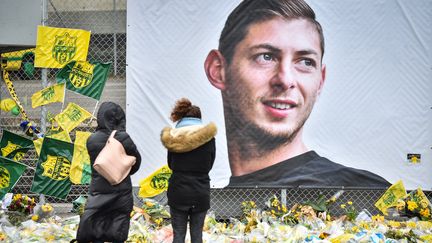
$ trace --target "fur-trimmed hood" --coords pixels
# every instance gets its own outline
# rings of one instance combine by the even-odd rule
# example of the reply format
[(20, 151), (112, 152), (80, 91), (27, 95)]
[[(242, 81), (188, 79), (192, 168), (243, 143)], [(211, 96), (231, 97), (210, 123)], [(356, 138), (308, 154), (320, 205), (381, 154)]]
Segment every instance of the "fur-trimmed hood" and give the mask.
[(206, 125), (194, 125), (177, 128), (166, 127), (162, 130), (161, 135), (161, 139), (162, 143), (169, 151), (174, 152), (181, 153), (188, 152), (208, 142), (215, 136), (217, 132), (217, 126), (212, 122)]

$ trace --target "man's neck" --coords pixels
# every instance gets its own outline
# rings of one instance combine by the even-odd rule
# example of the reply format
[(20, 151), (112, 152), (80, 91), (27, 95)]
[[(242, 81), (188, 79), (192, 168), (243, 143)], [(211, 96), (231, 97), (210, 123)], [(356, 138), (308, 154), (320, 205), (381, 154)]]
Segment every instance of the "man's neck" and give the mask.
[[(281, 162), (288, 159), (304, 153), (308, 151), (307, 147), (306, 147), (301, 138), (301, 134), (298, 134), (294, 140), (287, 144), (284, 144), (266, 153), (257, 154), (257, 149), (253, 149), (254, 144), (249, 144), (245, 145), (243, 140), (243, 144), (239, 145), (237, 140), (231, 140), (228, 138), (229, 143), (228, 144), (228, 148), (229, 158), (231, 170), (233, 176), (239, 176), (251, 173)], [(248, 147), (247, 152), (249, 155), (247, 159), (243, 158), (242, 154), (245, 154), (245, 151), (241, 151)]]

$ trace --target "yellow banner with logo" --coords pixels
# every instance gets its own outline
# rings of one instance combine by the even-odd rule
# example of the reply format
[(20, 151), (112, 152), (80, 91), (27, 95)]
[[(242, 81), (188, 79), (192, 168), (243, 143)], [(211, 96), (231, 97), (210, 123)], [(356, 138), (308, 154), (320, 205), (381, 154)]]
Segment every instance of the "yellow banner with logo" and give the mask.
[(70, 179), (72, 183), (77, 184), (89, 184), (91, 180), (91, 167), (90, 158), (87, 150), (86, 143), (91, 133), (89, 132), (76, 131), (76, 136), (74, 145), (74, 149), (72, 162), (70, 172)]
[(172, 173), (171, 169), (169, 169), (168, 165), (164, 165), (149, 176), (147, 178), (143, 179), (139, 182), (140, 187), (138, 195), (139, 197), (144, 198), (153, 197), (167, 190), (168, 188), (168, 181)]
[(4, 129), (3, 128), (3, 133), (2, 137), (0, 141), (0, 155), (7, 158), (11, 159), (15, 161), (21, 161), (24, 157), (28, 150), (32, 148), (33, 144), (32, 140), (17, 134)]
[(399, 199), (404, 199), (407, 195), (405, 188), (401, 179), (394, 184), (387, 189), (387, 190), (375, 204), (376, 207), (385, 215), (387, 215), (387, 209), (391, 207), (393, 207), (397, 205)]
[(57, 122), (59, 126), (63, 128), (63, 130), (68, 131), (70, 132), (82, 122), (92, 116), (92, 114), (88, 112), (88, 111), (76, 104), (72, 102), (70, 102), (64, 111), (55, 116), (55, 118), (54, 118)]
[(35, 53), (35, 67), (48, 68), (61, 68), (69, 62), (73, 60), (78, 61), (85, 61), (87, 58), (88, 49), (90, 40), (90, 31), (78, 29), (59, 28), (44, 26), (38, 26), (37, 33), (37, 37)]
[(32, 104), (32, 108), (34, 108), (51, 103), (58, 102), (62, 102), (63, 104), (64, 99), (65, 89), (65, 85), (66, 84), (62, 83), (60, 84), (52, 85), (33, 94), (31, 98)]

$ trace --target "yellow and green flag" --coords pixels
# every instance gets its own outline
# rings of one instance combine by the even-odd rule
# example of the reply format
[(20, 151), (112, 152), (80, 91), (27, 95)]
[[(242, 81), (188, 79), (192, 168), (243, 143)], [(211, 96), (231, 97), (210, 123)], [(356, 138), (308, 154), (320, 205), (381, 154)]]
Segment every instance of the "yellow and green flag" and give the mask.
[(73, 184), (90, 184), (91, 178), (91, 167), (90, 158), (87, 150), (86, 143), (91, 133), (89, 132), (76, 131), (76, 136), (74, 146), (74, 150), (72, 162), (70, 172), (70, 179)]
[(149, 176), (147, 178), (143, 179), (139, 182), (140, 187), (138, 195), (139, 197), (144, 198), (153, 197), (167, 190), (168, 188), (168, 181), (171, 176), (172, 172), (168, 165), (164, 165)]
[(69, 62), (73, 60), (81, 61), (85, 61), (87, 58), (88, 49), (90, 40), (90, 31), (87, 31), (79, 29), (58, 28), (45, 26), (38, 26), (37, 33), (37, 37), (35, 53), (35, 67), (48, 68), (61, 68)]
[(0, 151), (1, 151), (0, 155), (7, 158), (17, 161), (20, 161), (24, 157), (26, 153), (29, 149), (33, 148), (33, 144), (32, 140), (29, 139), (14, 133), (7, 130), (3, 130), (3, 133), (2, 138), (0, 141)]
[(36, 152), (38, 155), (39, 156), (43, 141), (44, 138), (45, 137), (48, 137), (63, 141), (67, 142), (72, 143), (72, 141), (70, 137), (68, 132), (58, 128), (59, 129), (51, 129), (50, 132), (49, 130), (45, 136), (41, 138), (34, 140), (33, 141)]
[(0, 156), (0, 200), (12, 189), (18, 180), (22, 175), (26, 169), (26, 165), (19, 163), (7, 158)]
[(34, 108), (51, 103), (58, 102), (64, 102), (65, 86), (64, 82), (59, 84), (56, 84), (43, 89), (33, 94), (31, 98), (32, 104), (32, 108)]
[(387, 209), (391, 207), (393, 207), (397, 205), (399, 199), (404, 199), (407, 195), (405, 188), (401, 179), (394, 184), (388, 188), (384, 194), (381, 197), (375, 204), (376, 207), (385, 215), (387, 215)]
[(60, 127), (64, 130), (69, 132), (71, 131), (81, 123), (92, 116), (92, 114), (88, 112), (88, 111), (76, 104), (72, 102), (70, 102), (64, 111), (56, 115), (54, 119), (55, 119)]
[(60, 83), (65, 82), (67, 89), (98, 100), (100, 100), (101, 95), (103, 90), (111, 67), (111, 63), (104, 63), (96, 62), (92, 63), (85, 61), (71, 61), (65, 66), (57, 73), (56, 78), (57, 82)]
[(45, 137), (43, 142), (34, 177), (30, 191), (36, 193), (52, 196), (58, 198), (65, 199), (70, 191), (71, 187), (71, 182), (69, 178), (72, 158), (73, 158), (73, 152), (74, 148), (73, 144), (55, 139), (51, 138)]

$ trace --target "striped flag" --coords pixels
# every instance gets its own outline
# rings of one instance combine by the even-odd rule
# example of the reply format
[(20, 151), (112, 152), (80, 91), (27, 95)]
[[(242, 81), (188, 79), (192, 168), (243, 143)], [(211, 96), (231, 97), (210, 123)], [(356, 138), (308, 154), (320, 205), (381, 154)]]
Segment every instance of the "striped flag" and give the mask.
[(104, 63), (96, 62), (92, 63), (85, 61), (72, 61), (65, 66), (57, 73), (56, 77), (57, 83), (66, 82), (66, 87), (67, 89), (98, 100), (100, 100), (101, 95), (103, 90), (111, 67), (111, 63)]
[(40, 151), (43, 143), (44, 137), (48, 137), (67, 142), (72, 143), (72, 141), (69, 135), (69, 133), (59, 128), (55, 129), (53, 129), (49, 130), (45, 136), (41, 138), (39, 138), (35, 140), (33, 140), (34, 146), (37, 154), (40, 155)]
[(7, 130), (3, 130), (3, 134), (2, 138), (0, 142), (0, 151), (1, 151), (0, 155), (16, 161), (20, 161), (24, 157), (26, 153), (29, 149), (33, 148), (33, 144), (32, 140), (29, 139), (14, 133)]
[(33, 192), (51, 196), (58, 198), (65, 199), (70, 191), (71, 189), (71, 182), (69, 178), (71, 163), (73, 156), (73, 151), (74, 147), (73, 144), (51, 138), (45, 137), (42, 146), (35, 173), (30, 191)]
[(7, 158), (1, 156), (0, 159), (0, 200), (12, 189), (18, 180), (22, 175), (26, 169), (26, 165), (19, 163)]

